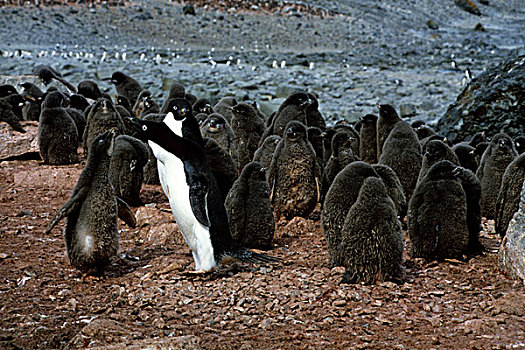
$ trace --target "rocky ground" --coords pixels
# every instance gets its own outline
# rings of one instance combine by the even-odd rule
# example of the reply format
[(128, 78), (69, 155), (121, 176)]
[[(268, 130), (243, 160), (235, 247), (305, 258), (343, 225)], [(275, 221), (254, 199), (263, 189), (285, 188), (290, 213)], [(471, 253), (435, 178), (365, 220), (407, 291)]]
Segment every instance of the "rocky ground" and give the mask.
[[(490, 6), (478, 5), (483, 16), (475, 16), (460, 9), (451, 1), (364, 1), (350, 0), (333, 2), (320, 0), (299, 2), (271, 1), (189, 1), (204, 7), (194, 7), (196, 15), (184, 14), (182, 4), (175, 2), (138, 0), (123, 3), (113, 2), (95, 5), (47, 6), (35, 7), (24, 1), (25, 7), (7, 6), (0, 8), (0, 34), (3, 39), (1, 43), (0, 73), (4, 81), (16, 76), (29, 74), (37, 64), (49, 64), (61, 71), (75, 84), (84, 79), (100, 80), (109, 77), (114, 70), (122, 70), (135, 77), (162, 99), (173, 80), (181, 81), (196, 96), (216, 99), (231, 93), (241, 99), (258, 100), (267, 113), (275, 110), (285, 96), (295, 89), (305, 89), (319, 95), (321, 110), (327, 119), (334, 120), (344, 117), (353, 120), (365, 113), (375, 112), (375, 102), (393, 103), (403, 114), (433, 122), (442, 115), (462, 89), (464, 70), (468, 67), (476, 75), (507, 57), (524, 53), (523, 38), (525, 8), (520, 1), (492, 0)], [(108, 82), (99, 82), (106, 91), (114, 92)], [(451, 59), (457, 62), (459, 69), (452, 69)], [(474, 29), (479, 22), (485, 31)]]
[[(179, 236), (166, 236), (166, 230), (174, 227), (165, 211), (169, 206), (159, 186), (143, 186), (142, 197), (149, 207), (136, 208), (140, 226), (134, 230), (121, 223), (121, 254), (110, 267), (104, 280), (83, 280), (67, 261), (60, 226), (45, 236), (44, 227), (69, 196), (84, 164), (51, 168), (35, 160), (0, 161), (0, 345), (2, 349), (112, 347), (156, 345), (184, 348), (359, 348), (484, 349), (525, 348), (525, 289), (523, 284), (506, 278), (497, 268), (496, 251), (501, 239), (493, 234), (493, 221), (484, 221), (482, 241), (487, 250), (483, 255), (462, 261), (428, 262), (406, 258), (407, 280), (403, 285), (384, 283), (376, 286), (339, 285), (343, 270), (331, 269), (317, 211), (310, 218), (279, 224), (272, 254), (285, 260), (282, 264), (263, 266), (233, 263), (210, 275), (197, 277), (187, 273), (192, 270), (192, 258)], [(119, 68), (138, 78), (161, 99), (172, 80), (182, 81), (196, 96), (220, 97), (227, 94), (258, 101), (271, 111), (294, 88), (308, 89), (319, 95), (321, 110), (328, 119), (352, 118), (373, 110), (375, 102), (388, 102), (416, 117), (435, 122), (462, 89), (463, 72), (450, 68), (452, 54), (461, 68), (470, 68), (475, 75), (509, 56), (523, 54), (524, 5), (514, 1), (490, 1), (490, 6), (480, 5), (481, 18), (458, 9), (451, 1), (308, 1), (297, 3), (274, 1), (194, 1), (196, 16), (183, 14), (183, 4), (154, 0), (104, 4), (59, 6), (47, 1), (37, 9), (28, 2), (1, 2), (0, 15), (0, 80), (16, 82), (39, 64), (52, 64), (74, 84), (83, 79), (101, 80)], [(432, 19), (440, 29), (430, 29), (426, 22)], [(473, 31), (479, 21), (487, 31)], [(105, 81), (100, 83), (105, 90), (115, 93)]]
[(121, 222), (121, 255), (109, 268), (105, 280), (85, 280), (68, 264), (60, 228), (55, 228), (50, 235), (44, 235), (44, 228), (58, 209), (67, 199), (82, 168), (81, 164), (57, 167), (40, 165), (38, 161), (0, 162), (0, 219), (2, 223), (0, 231), (0, 347), (5, 349), (109, 347), (121, 348), (125, 345), (142, 346), (156, 344), (185, 348), (250, 349), (311, 348), (340, 348), (500, 349), (525, 347), (525, 290), (522, 283), (507, 279), (497, 268), (496, 250), (501, 241), (493, 232), (493, 221), (484, 222), (482, 241), (487, 250), (483, 255), (463, 261), (427, 262), (406, 258), (407, 282), (401, 285), (387, 282), (376, 286), (339, 285), (343, 270), (329, 268), (329, 259), (317, 212), (309, 219), (294, 220), (277, 228), (274, 250), (268, 253), (283, 259), (285, 263), (265, 266), (235, 263), (224, 266), (216, 273), (199, 277), (188, 274), (192, 269), (192, 260), (187, 247), (179, 237), (155, 241), (153, 231), (162, 231), (162, 224), (155, 224), (151, 218), (144, 220), (144, 212), (157, 212), (157, 218), (169, 207), (159, 185), (143, 187), (142, 198), (155, 206), (137, 209), (140, 228), (131, 229)]

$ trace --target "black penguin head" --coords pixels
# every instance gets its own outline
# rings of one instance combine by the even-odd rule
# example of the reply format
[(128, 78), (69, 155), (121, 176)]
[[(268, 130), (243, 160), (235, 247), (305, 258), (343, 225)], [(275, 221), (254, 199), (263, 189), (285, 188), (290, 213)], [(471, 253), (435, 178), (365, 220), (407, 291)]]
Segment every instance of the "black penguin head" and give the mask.
[(77, 93), (84, 96), (85, 97), (93, 100), (97, 100), (98, 98), (102, 97), (102, 94), (96, 82), (89, 80), (85, 80), (80, 82), (77, 86)]
[(395, 109), (392, 105), (388, 104), (376, 104), (376, 105), (379, 110), (380, 117), (381, 117), (388, 120), (400, 119)]
[(241, 174), (241, 178), (248, 180), (265, 181), (266, 181), (266, 173), (265, 169), (260, 162), (249, 162), (243, 169)]
[(447, 155), (449, 152), (449, 148), (445, 143), (440, 140), (431, 140), (426, 146), (426, 151), (424, 155), (431, 163), (433, 163), (437, 160), (444, 159)]
[(420, 120), (417, 120), (413, 122), (412, 121), (411, 126), (412, 128), (416, 129), (423, 125), (427, 125), (426, 124), (424, 121)]
[(208, 116), (206, 123), (206, 128), (208, 132), (215, 133), (219, 133), (223, 131), (224, 131), (226, 122), (225, 118), (221, 115), (217, 113), (214, 113)]
[(4, 85), (0, 85), (0, 97), (3, 97), (8, 96), (14, 94), (18, 94), (18, 93), (15, 87), (9, 84), (2, 84)]
[(156, 136), (156, 132), (160, 126), (161, 122), (157, 121), (145, 120), (134, 117), (125, 117), (124, 120), (126, 124), (131, 126), (136, 132), (136, 137), (142, 141), (146, 142), (150, 140)]
[(178, 83), (173, 83), (169, 91), (168, 98), (166, 99), (177, 98), (184, 98), (186, 93), (185, 90), (184, 86)]
[(127, 97), (120, 95), (119, 94), (116, 98), (116, 104), (122, 106), (127, 109), (130, 110), (131, 110), (130, 104), (128, 99), (127, 98)]
[(192, 106), (188, 100), (181, 98), (175, 98), (169, 101), (167, 113), (172, 113), (175, 120), (184, 121), (188, 116), (192, 116)]
[(441, 160), (432, 165), (424, 178), (431, 180), (448, 180), (453, 179), (457, 176), (454, 171), (458, 166), (455, 164), (447, 160)]
[(352, 147), (352, 142), (353, 138), (348, 133), (343, 131), (339, 131), (333, 136), (332, 141), (332, 156), (336, 157), (340, 154), (347, 153), (353, 154)]
[(383, 180), (381, 178), (373, 176), (368, 176), (370, 177), (365, 178), (363, 182), (359, 191), (358, 199), (357, 200), (361, 202), (371, 199), (383, 198), (387, 196), (387, 190)]
[(110, 82), (116, 85), (123, 84), (128, 78), (128, 76), (122, 72), (118, 71), (116, 72), (114, 72), (111, 77)]
[(58, 91), (51, 91), (47, 93), (42, 105), (42, 108), (53, 108), (64, 107), (69, 104), (68, 103), (66, 95)]
[(510, 153), (514, 147), (512, 139), (507, 134), (503, 133), (499, 133), (493, 137), (490, 147), (491, 147), (493, 152), (502, 153)]
[(70, 96), (70, 106), (79, 110), (83, 111), (90, 105), (86, 98), (82, 95), (78, 94), (74, 94)]
[(363, 125), (375, 125), (377, 121), (378, 117), (376, 115), (370, 114), (366, 114), (366, 115), (360, 118), (361, 121)]
[(256, 111), (252, 105), (247, 103), (238, 103), (231, 108), (231, 110), (234, 116), (239, 117), (245, 117), (250, 119), (255, 117), (256, 115)]
[(95, 154), (99, 156), (104, 155), (104, 154), (110, 157), (112, 155), (114, 148), (114, 142), (116, 133), (116, 129), (111, 129), (99, 135), (92, 141), (89, 154)]
[(469, 142), (469, 146), (470, 145), (474, 147), (480, 143), (483, 142), (487, 142), (487, 138), (484, 130), (483, 132), (479, 132), (473, 135), (473, 136)]
[(284, 106), (290, 105), (294, 105), (304, 110), (305, 109), (313, 103), (313, 101), (306, 92), (296, 92), (294, 93), (293, 93), (289, 96), (287, 98), (283, 103)]
[(105, 98), (99, 98), (95, 103), (92, 109), (92, 113), (100, 113), (104, 114), (115, 113), (116, 111), (114, 106), (112, 102), (109, 100)]
[(290, 142), (294, 142), (302, 140), (306, 140), (307, 131), (305, 126), (303, 123), (296, 121), (290, 121), (287, 125), (285, 131), (285, 137), (286, 141)]
[(213, 112), (210, 101), (206, 99), (199, 99), (193, 106), (193, 110), (195, 114), (202, 113), (209, 114), (213, 113)]

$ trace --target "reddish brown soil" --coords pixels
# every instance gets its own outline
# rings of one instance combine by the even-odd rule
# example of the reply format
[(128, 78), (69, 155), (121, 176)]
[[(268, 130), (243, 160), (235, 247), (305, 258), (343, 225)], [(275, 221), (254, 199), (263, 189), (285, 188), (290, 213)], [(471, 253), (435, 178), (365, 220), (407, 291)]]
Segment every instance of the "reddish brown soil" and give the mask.
[[(222, 267), (218, 272), (204, 276), (191, 276), (192, 260), (186, 245), (168, 244), (164, 246), (141, 242), (139, 229), (130, 229), (121, 222), (121, 251), (127, 257), (117, 259), (108, 269), (105, 279), (83, 279), (70, 265), (67, 259), (61, 234), (62, 223), (48, 235), (44, 234), (45, 225), (67, 199), (83, 165), (56, 167), (40, 165), (38, 161), (0, 162), (0, 349), (107, 347), (111, 344), (143, 344), (167, 342), (180, 336), (194, 336), (186, 347), (259, 349), (296, 348), (378, 348), (460, 349), (525, 348), (525, 291), (522, 283), (509, 280), (498, 271), (496, 249), (500, 240), (490, 233), (492, 226), (486, 223), (482, 239), (489, 252), (464, 262), (452, 261), (438, 263), (407, 259), (407, 281), (402, 286), (387, 282), (376, 286), (354, 285), (339, 285), (342, 269), (329, 269), (327, 252), (319, 221), (296, 220), (278, 230), (275, 249), (269, 253), (285, 259), (285, 263), (268, 266), (233, 263)], [(143, 191), (144, 201), (165, 201), (159, 186), (146, 186)]]

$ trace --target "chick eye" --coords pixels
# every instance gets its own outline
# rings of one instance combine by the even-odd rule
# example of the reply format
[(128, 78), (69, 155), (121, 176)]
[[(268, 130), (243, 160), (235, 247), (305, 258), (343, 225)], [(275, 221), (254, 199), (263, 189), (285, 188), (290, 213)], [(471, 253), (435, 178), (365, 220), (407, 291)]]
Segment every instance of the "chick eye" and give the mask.
[(97, 142), (101, 145), (102, 145), (104, 141), (103, 139), (102, 139)]
[(173, 106), (173, 110), (176, 110), (174, 111), (178, 110), (177, 106)]
[(142, 128), (143, 131), (146, 131), (147, 130), (147, 126), (145, 125), (143, 125)]

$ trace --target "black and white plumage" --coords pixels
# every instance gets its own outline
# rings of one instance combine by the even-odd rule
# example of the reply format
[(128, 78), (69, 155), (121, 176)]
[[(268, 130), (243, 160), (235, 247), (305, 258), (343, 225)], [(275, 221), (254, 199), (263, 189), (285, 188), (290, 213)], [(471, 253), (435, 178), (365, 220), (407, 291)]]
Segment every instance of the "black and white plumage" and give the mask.
[(169, 200), (173, 215), (185, 240), (191, 249), (195, 264), (195, 272), (207, 272), (212, 270), (227, 257), (253, 262), (268, 262), (276, 259), (252, 252), (234, 241), (231, 235), (226, 212), (217, 184), (208, 164), (203, 148), (204, 143), (197, 122), (192, 113), (191, 103), (184, 99), (173, 99), (169, 104), (167, 114), (161, 123), (133, 118), (128, 119), (137, 130), (140, 138), (147, 141), (158, 161), (159, 178), (163, 189)]

